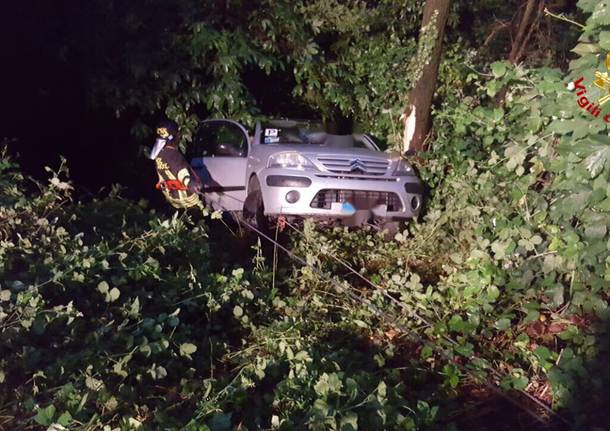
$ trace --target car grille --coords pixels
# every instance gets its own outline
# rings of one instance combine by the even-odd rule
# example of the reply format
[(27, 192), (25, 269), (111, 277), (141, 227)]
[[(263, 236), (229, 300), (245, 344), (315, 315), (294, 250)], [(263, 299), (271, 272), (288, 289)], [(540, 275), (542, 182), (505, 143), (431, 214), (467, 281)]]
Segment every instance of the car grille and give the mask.
[(384, 175), (388, 169), (389, 163), (388, 159), (376, 158), (363, 158), (355, 157), (333, 156), (318, 156), (317, 159), (328, 171), (335, 173), (374, 175)]
[(367, 191), (357, 190), (323, 189), (318, 192), (313, 199), (310, 205), (312, 208), (323, 209), (330, 209), (333, 202), (340, 202), (338, 203), (349, 202), (358, 209), (369, 209), (375, 206), (385, 204), (388, 212), (403, 211), (402, 204), (397, 194), (392, 192)]

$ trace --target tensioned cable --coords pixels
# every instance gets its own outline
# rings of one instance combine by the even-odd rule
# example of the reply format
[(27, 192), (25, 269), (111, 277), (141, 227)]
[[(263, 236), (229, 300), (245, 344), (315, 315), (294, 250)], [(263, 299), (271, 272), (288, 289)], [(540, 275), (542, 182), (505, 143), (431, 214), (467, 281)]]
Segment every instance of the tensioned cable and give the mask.
[[(440, 353), (463, 372), (480, 381), (480, 377), (463, 365), (453, 360), (446, 351), (430, 341), (425, 339), (411, 329), (395, 321), (386, 313), (367, 299), (355, 294), (301, 257), (297, 255), (244, 219), (234, 214), (237, 220), (284, 252), (292, 259), (309, 268), (317, 275), (348, 295), (354, 300), (364, 305), (384, 320), (390, 322), (404, 333), (413, 336), (421, 343)], [(433, 324), (420, 316), (407, 305), (390, 295), (385, 288), (377, 285), (350, 266), (340, 258), (328, 252), (326, 254), (340, 263), (351, 272), (376, 289), (393, 302), (409, 312), (416, 318), (428, 326)], [(482, 383), (490, 390), (523, 410), (542, 424), (547, 425), (546, 421), (537, 413), (526, 407), (511, 397), (507, 393), (485, 379)], [(565, 424), (570, 425), (569, 421), (525, 390), (519, 389), (517, 391), (540, 407), (551, 416), (555, 417)], [(496, 370), (489, 368), (489, 370), (496, 378), (501, 379), (507, 376)], [(290, 223), (285, 223), (306, 239), (306, 234)], [(453, 345), (460, 345), (456, 341), (443, 334), (443, 339)], [(225, 196), (244, 204), (244, 200), (225, 194)], [(204, 193), (198, 193), (204, 198)], [(472, 360), (472, 356), (465, 359)], [(232, 212), (228, 210), (223, 208), (226, 212)]]
[[(419, 315), (412, 307), (397, 299), (388, 292), (387, 289), (373, 282), (347, 263), (346, 261), (327, 251), (321, 251), (336, 261), (352, 273), (369, 285), (382, 293), (384, 296), (424, 324), (430, 327), (435, 326), (432, 322)], [(522, 394), (542, 408), (550, 414), (555, 416), (562, 420), (564, 423), (569, 424), (569, 422), (556, 412), (528, 392), (523, 390), (517, 390)], [(290, 222), (286, 221), (285, 224), (307, 240), (305, 233), (300, 230)], [(457, 347), (459, 343), (446, 335), (441, 335), (442, 339)], [(492, 368), (487, 368), (496, 378), (501, 379), (505, 377), (498, 371)], [(477, 357), (473, 354), (466, 358), (470, 360)]]

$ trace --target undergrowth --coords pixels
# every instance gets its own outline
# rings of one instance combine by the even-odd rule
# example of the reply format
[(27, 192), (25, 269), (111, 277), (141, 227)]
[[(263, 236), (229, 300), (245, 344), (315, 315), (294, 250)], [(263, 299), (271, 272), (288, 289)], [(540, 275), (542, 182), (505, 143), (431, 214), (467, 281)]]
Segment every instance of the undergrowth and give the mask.
[[(375, 230), (324, 229), (306, 221), (303, 233), (290, 236), (290, 248), (325, 275), (284, 259), (276, 273), (257, 245), (247, 262), (230, 262), (225, 238), (210, 239), (206, 221), (195, 222), (185, 213), (168, 217), (121, 197), (118, 189), (89, 201), (76, 201), (63, 164), (44, 185), (22, 176), (17, 165), (4, 152), (0, 160), (0, 429), (92, 430), (165, 429), (214, 430), (245, 429), (456, 429), (455, 412), (462, 408), (464, 389), (491, 381), (504, 390), (522, 390), (566, 416), (576, 428), (604, 423), (608, 384), (610, 271), (610, 183), (610, 147), (606, 122), (583, 111), (567, 85), (582, 76), (594, 101), (593, 72), (603, 70), (610, 23), (602, 3), (580, 2), (581, 9), (591, 14), (567, 75), (553, 69), (525, 69), (496, 61), (489, 70), (471, 71), (459, 76), (458, 93), (435, 112), (435, 137), (426, 156), (413, 161), (431, 191), (423, 219), (409, 223), (391, 242)], [(337, 258), (354, 268), (361, 276), (351, 273)]]

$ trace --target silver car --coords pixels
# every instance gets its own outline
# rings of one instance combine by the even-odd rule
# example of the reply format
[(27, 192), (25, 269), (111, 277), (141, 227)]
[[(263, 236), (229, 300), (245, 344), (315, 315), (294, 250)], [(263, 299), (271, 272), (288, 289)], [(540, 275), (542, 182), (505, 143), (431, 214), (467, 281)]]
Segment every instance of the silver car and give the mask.
[(410, 164), (399, 155), (382, 152), (367, 134), (333, 135), (324, 132), (318, 124), (299, 120), (277, 120), (257, 124), (253, 136), (238, 122), (224, 119), (204, 120), (194, 135), (192, 144), (187, 148), (187, 157), (202, 180), (207, 203), (213, 208), (247, 213), (254, 216), (259, 225), (272, 217), (284, 216), (313, 217), (340, 221), (349, 225), (356, 225), (371, 219), (383, 221), (399, 221), (417, 216), (422, 206), (423, 187)]

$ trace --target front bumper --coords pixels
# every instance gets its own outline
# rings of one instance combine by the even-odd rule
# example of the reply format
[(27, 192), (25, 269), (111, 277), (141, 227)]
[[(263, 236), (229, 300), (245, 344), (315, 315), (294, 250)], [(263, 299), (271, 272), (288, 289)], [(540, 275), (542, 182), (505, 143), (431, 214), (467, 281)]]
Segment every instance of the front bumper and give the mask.
[(266, 216), (287, 215), (339, 218), (347, 218), (353, 216), (355, 211), (369, 211), (376, 217), (391, 220), (401, 220), (416, 217), (420, 212), (423, 201), (423, 185), (416, 176), (402, 176), (340, 175), (314, 171), (290, 171), (280, 168), (267, 168), (259, 176)]

